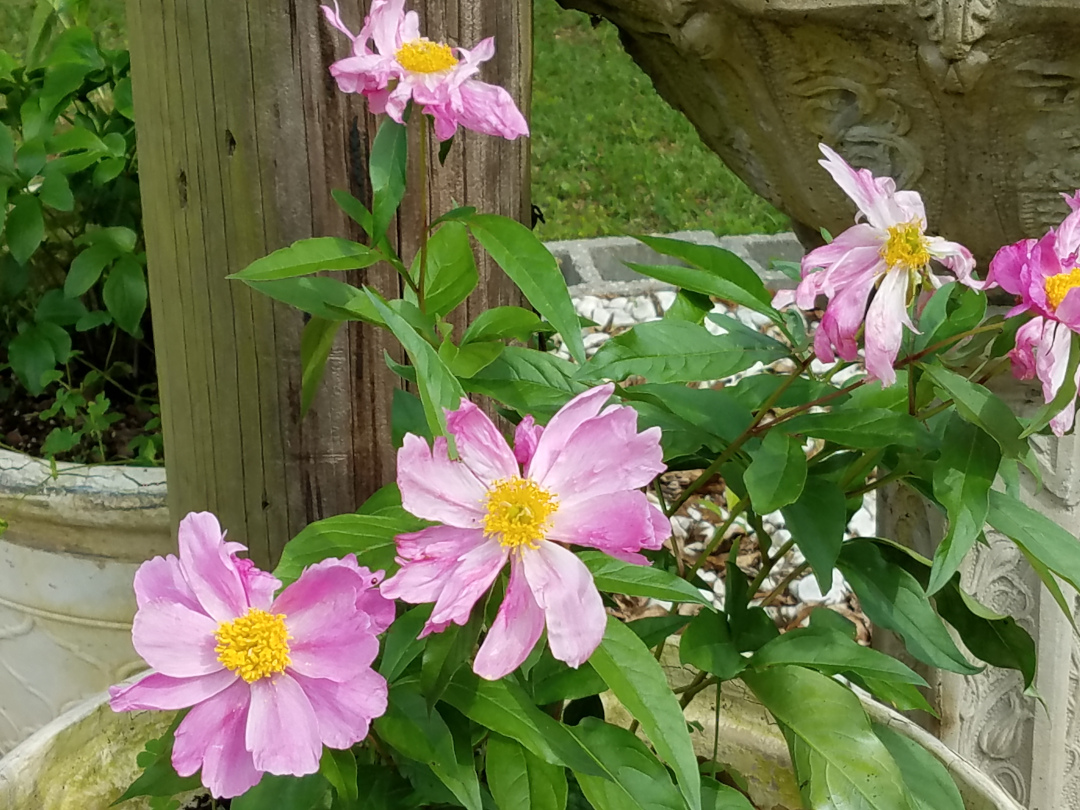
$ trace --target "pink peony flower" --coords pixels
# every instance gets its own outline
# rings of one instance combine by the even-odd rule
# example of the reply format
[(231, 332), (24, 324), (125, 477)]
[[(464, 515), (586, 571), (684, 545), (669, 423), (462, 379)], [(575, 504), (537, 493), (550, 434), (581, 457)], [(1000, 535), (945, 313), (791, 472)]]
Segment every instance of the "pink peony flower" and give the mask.
[[(385, 113), (401, 124), (408, 101), (412, 100), (434, 119), (436, 137), (441, 141), (451, 138), (459, 125), (478, 132), (512, 140), (529, 132), (527, 123), (508, 92), (503, 88), (474, 79), (482, 63), (492, 59), (495, 51), (493, 38), (485, 39), (470, 51), (420, 37), (418, 14), (404, 11), (404, 0), (372, 0), (370, 11), (358, 37), (343, 24), (336, 1), (335, 7), (321, 6), (329, 23), (349, 37), (353, 44), (353, 55), (332, 64), (330, 71), (343, 92), (364, 94), (375, 114)], [(368, 45), (374, 41), (374, 52)]]
[(172, 762), (178, 774), (189, 776), (202, 768), (202, 781), (216, 797), (235, 797), (258, 783), (263, 773), (303, 775), (317, 772), (324, 745), (344, 750), (366, 737), (370, 720), (386, 711), (387, 682), (370, 667), (378, 652), (377, 636), (394, 620), (394, 605), (373, 589), (383, 576), (358, 566), (354, 557), (327, 560), (307, 568), (299, 579), (274, 599), (281, 582), (235, 554), (245, 548), (237, 543), (226, 543), (216, 517), (206, 512), (186, 516), (179, 528), (179, 556), (156, 557), (137, 569), (134, 585), (138, 608), (133, 627), (134, 646), (154, 671), (132, 685), (111, 687), (111, 707), (117, 711), (191, 709), (176, 730)]
[[(1048, 403), (1053, 400), (1064, 381), (1074, 332), (1080, 333), (1080, 295), (1074, 291), (1080, 286), (1080, 190), (1073, 196), (1063, 195), (1072, 211), (1058, 227), (1039, 240), (1027, 239), (1001, 248), (991, 262), (987, 285), (995, 284), (1022, 300), (1009, 312), (1010, 317), (1027, 312), (1035, 316), (1017, 331), (1015, 348), (1009, 353), (1015, 377), (1028, 380), (1037, 375), (1042, 384), (1044, 400)], [(1071, 402), (1050, 423), (1052, 431), (1060, 437), (1073, 426), (1076, 402)]]
[(907, 312), (923, 280), (938, 288), (942, 282), (929, 270), (931, 260), (936, 260), (953, 272), (960, 282), (980, 290), (981, 283), (971, 278), (975, 260), (965, 247), (925, 233), (926, 219), (923, 203), (917, 191), (897, 191), (893, 179), (875, 177), (866, 169), (855, 170), (827, 145), (819, 144), (826, 159), (819, 162), (858, 207), (857, 224), (840, 234), (834, 241), (810, 252), (802, 259), (802, 280), (795, 292), (781, 291), (774, 300), (774, 306), (781, 307), (794, 300), (801, 309), (812, 309), (819, 294), (831, 299), (815, 337), (815, 353), (821, 361), (832, 362), (837, 354), (847, 362), (857, 359), (857, 334), (865, 323), (865, 360), (869, 379), (879, 379), (886, 387), (895, 382), (895, 361), (900, 347), (904, 325), (917, 332)]
[(474, 672), (493, 681), (513, 671), (526, 659), (546, 627), (552, 655), (576, 668), (589, 658), (602, 639), (607, 619), (601, 598), (585, 565), (564, 544), (591, 546), (625, 561), (644, 563), (641, 548), (658, 549), (670, 534), (670, 523), (639, 489), (664, 470), (659, 427), (638, 433), (636, 412), (618, 404), (603, 408), (615, 388), (609, 384), (587, 391), (568, 402), (543, 429), (527, 416), (517, 428), (513, 452), (490, 419), (475, 405), (463, 399), (459, 409), (448, 413), (448, 429), (455, 439), (459, 460), (449, 459), (447, 438), (436, 438), (433, 450), (418, 436), (408, 434), (398, 456), (398, 481), (404, 508), (417, 516), (443, 524), (396, 538), (402, 569), (381, 587), (383, 595), (415, 603), (436, 603), (422, 635), (443, 630), (451, 623), (463, 625), (509, 559), (511, 570), (506, 596), (474, 662)]

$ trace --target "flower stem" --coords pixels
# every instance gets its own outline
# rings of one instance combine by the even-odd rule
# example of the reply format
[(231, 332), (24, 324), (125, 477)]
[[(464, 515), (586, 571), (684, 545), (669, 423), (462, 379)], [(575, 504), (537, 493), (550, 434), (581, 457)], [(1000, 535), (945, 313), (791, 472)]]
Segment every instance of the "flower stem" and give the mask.
[(761, 602), (759, 606), (764, 607), (771, 605), (774, 600), (784, 593), (790, 583), (800, 576), (809, 568), (809, 563), (804, 563), (792, 570)]
[(731, 510), (729, 516), (722, 526), (717, 528), (711, 541), (698, 557), (685, 578), (690, 579), (699, 569), (704, 562), (716, 549), (722, 541), (724, 535), (738, 517), (749, 505), (748, 499), (741, 499)]
[(795, 544), (794, 539), (790, 539), (783, 544), (773, 556), (766, 556), (761, 569), (749, 587), (748, 592), (751, 598), (758, 590), (765, 579), (771, 572), (775, 566), (791, 549)]
[(429, 159), (429, 143), (428, 124), (426, 116), (421, 116), (420, 129), (419, 163), (420, 171), (420, 198), (422, 225), (420, 248), (420, 263), (417, 290), (418, 304), (421, 311), (426, 313), (426, 281), (428, 242), (430, 226), (430, 211), (428, 165)]

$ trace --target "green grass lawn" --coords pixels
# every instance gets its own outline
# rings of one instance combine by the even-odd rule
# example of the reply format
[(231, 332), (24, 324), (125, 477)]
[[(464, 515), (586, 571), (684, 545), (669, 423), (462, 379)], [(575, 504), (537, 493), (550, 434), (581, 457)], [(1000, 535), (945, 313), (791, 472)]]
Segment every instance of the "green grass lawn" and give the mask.
[[(723, 234), (783, 231), (787, 226), (786, 218), (746, 188), (700, 140), (691, 125), (657, 96), (649, 80), (622, 50), (615, 28), (606, 22), (594, 28), (586, 15), (561, 9), (554, 0), (535, 0), (535, 58), (532, 149), (533, 158), (532, 201), (543, 209), (547, 222), (538, 226), (538, 233), (547, 240), (617, 234), (704, 229)], [(25, 48), (34, 0), (0, 0), (0, 47), (18, 52)], [(91, 0), (92, 22), (102, 28), (109, 42), (118, 39), (122, 31), (124, 0)]]

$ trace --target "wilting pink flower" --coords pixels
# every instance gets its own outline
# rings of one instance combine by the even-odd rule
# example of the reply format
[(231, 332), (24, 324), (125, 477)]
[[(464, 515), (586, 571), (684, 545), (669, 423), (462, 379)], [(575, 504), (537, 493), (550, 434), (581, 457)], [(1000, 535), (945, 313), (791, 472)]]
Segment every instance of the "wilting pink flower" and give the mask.
[(332, 64), (330, 71), (343, 92), (364, 94), (375, 114), (385, 113), (401, 124), (408, 101), (412, 100), (434, 119), (436, 137), (441, 141), (453, 137), (459, 125), (481, 133), (512, 139), (528, 134), (528, 125), (506, 89), (474, 79), (482, 64), (495, 56), (494, 38), (485, 39), (471, 50), (431, 41), (420, 36), (418, 14), (404, 11), (404, 0), (374, 0), (359, 36), (353, 35), (343, 23), (335, 0), (335, 7), (321, 6), (330, 23), (349, 37), (353, 44), (353, 55)]
[[(1022, 299), (1008, 315), (1029, 313), (1035, 316), (1017, 331), (1015, 348), (1009, 353), (1015, 377), (1029, 379), (1037, 375), (1042, 384), (1044, 400), (1048, 403), (1052, 401), (1064, 382), (1074, 333), (1080, 333), (1080, 293), (1075, 292), (1080, 285), (1080, 191), (1072, 196), (1064, 195), (1072, 211), (1058, 227), (1039, 240), (1027, 239), (1001, 248), (991, 262), (987, 284), (996, 284), (1009, 293)], [(1075, 400), (1052, 419), (1050, 425), (1056, 435), (1061, 436), (1072, 427), (1075, 414)]]
[(802, 280), (794, 294), (782, 290), (773, 301), (776, 307), (795, 301), (801, 309), (812, 309), (819, 294), (831, 299), (815, 337), (815, 354), (823, 361), (832, 362), (837, 354), (847, 362), (857, 359), (857, 333), (865, 325), (865, 360), (869, 379), (879, 379), (886, 387), (895, 381), (894, 365), (901, 343), (904, 325), (917, 332), (907, 311), (924, 280), (936, 288), (942, 283), (929, 269), (931, 260), (936, 260), (953, 272), (959, 281), (979, 290), (981, 283), (971, 278), (975, 260), (965, 247), (937, 236), (926, 236), (926, 213), (919, 193), (896, 189), (893, 179), (875, 177), (866, 169), (855, 170), (827, 145), (819, 145), (826, 158), (820, 162), (858, 208), (857, 224), (840, 234), (832, 242), (810, 252), (802, 259)]
[(590, 546), (627, 561), (645, 563), (639, 549), (658, 549), (670, 533), (670, 523), (640, 490), (664, 469), (658, 427), (638, 433), (635, 410), (620, 405), (604, 406), (615, 388), (609, 384), (589, 390), (568, 402), (543, 429), (526, 416), (517, 429), (513, 451), (488, 417), (467, 399), (448, 418), (448, 429), (454, 438), (459, 458), (451, 461), (446, 438), (436, 438), (433, 450), (422, 438), (408, 434), (398, 456), (398, 481), (404, 508), (416, 516), (443, 524), (396, 538), (402, 569), (382, 585), (382, 594), (414, 603), (436, 603), (422, 635), (466, 623), (476, 602), (484, 595), (509, 559), (511, 570), (506, 595), (474, 663), (474, 672), (493, 681), (513, 671), (526, 659), (546, 627), (552, 656), (576, 668), (589, 658), (602, 639), (607, 619), (600, 597), (587, 567), (564, 544)]
[(317, 772), (324, 745), (344, 750), (366, 737), (370, 720), (386, 711), (387, 682), (370, 667), (378, 652), (377, 636), (394, 620), (394, 606), (373, 589), (383, 575), (358, 566), (354, 557), (327, 560), (307, 568), (298, 580), (273, 599), (281, 581), (234, 555), (245, 547), (237, 543), (226, 543), (216, 517), (206, 512), (186, 516), (179, 529), (179, 556), (156, 557), (138, 568), (134, 585), (138, 608), (133, 627), (134, 647), (154, 671), (132, 685), (111, 687), (111, 707), (117, 711), (191, 709), (176, 730), (171, 762), (182, 777), (202, 769), (201, 780), (216, 797), (238, 796), (259, 782), (264, 772), (299, 776)]

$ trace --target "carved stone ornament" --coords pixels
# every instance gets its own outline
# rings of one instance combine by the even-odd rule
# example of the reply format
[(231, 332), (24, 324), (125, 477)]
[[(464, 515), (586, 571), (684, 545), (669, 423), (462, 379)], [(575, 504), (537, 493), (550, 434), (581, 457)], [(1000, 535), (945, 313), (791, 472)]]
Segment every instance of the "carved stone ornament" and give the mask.
[(1059, 193), (1080, 189), (1080, 2), (1067, 0), (559, 0), (563, 5), (607, 17), (620, 28), (625, 47), (653, 80), (660, 94), (696, 126), (703, 140), (754, 190), (791, 216), (810, 241), (821, 227), (835, 234), (852, 224), (853, 206), (818, 165), (817, 142), (829, 143), (854, 165), (894, 177), (902, 187), (918, 190), (925, 200), (931, 231), (969, 246), (983, 268), (999, 246), (1026, 236), (1040, 236), (1067, 212)]

